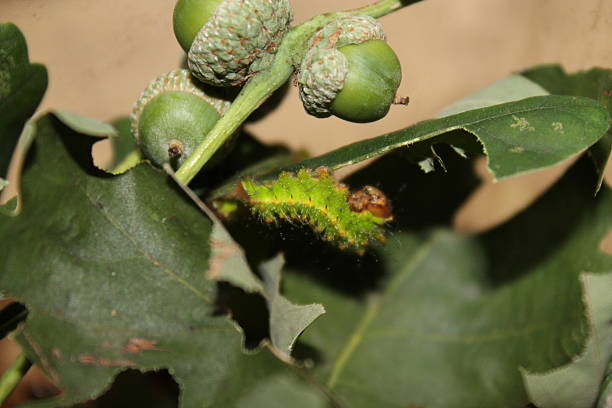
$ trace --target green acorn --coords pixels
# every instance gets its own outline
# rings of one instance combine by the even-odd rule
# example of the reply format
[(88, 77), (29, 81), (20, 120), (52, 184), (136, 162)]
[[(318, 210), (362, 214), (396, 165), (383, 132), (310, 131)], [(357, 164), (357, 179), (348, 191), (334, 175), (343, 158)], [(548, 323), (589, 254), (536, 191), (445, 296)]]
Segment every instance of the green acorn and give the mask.
[(225, 100), (207, 95), (187, 70), (179, 69), (162, 75), (150, 83), (140, 95), (133, 109), (131, 116), (131, 121), (132, 132), (144, 155), (157, 165), (161, 166), (166, 163), (170, 163), (174, 168), (178, 168), (184, 161), (197, 147), (219, 119), (229, 108), (230, 102)]
[(396, 100), (396, 93), (401, 80), (401, 66), (396, 54), (386, 42), (384, 33), (381, 26), (375, 19), (368, 16), (345, 16), (337, 19), (319, 30), (310, 41), (309, 49), (302, 62), (298, 76), (298, 84), (302, 101), (308, 113), (317, 117), (326, 117), (333, 115), (352, 122), (371, 122), (382, 118), (387, 114), (391, 105)]
[(246, 81), (250, 74), (264, 68), (270, 61), (283, 37), (290, 27), (292, 19), (292, 10), (289, 0), (178, 0), (174, 9), (173, 22), (175, 34), (182, 47), (188, 54), (188, 65), (194, 76), (205, 83), (217, 86), (228, 86), (239, 85)]

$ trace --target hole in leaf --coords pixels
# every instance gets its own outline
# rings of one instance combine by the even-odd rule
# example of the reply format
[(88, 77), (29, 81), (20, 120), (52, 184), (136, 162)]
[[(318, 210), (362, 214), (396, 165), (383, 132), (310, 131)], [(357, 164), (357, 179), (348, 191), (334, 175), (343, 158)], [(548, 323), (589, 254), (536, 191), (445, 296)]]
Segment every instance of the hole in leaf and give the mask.
[(215, 315), (222, 315), (229, 314), (233, 320), (237, 322), (243, 330), (244, 334), (245, 347), (251, 349), (258, 347), (262, 340), (267, 337), (269, 332), (268, 317), (268, 311), (264, 298), (257, 294), (251, 294), (224, 282), (220, 282), (218, 286)]
[(160, 408), (171, 408), (178, 407), (179, 386), (167, 370), (143, 373), (136, 370), (126, 370), (118, 375), (110, 389), (98, 399), (82, 404), (81, 407), (88, 408), (130, 408), (137, 407)]
[(24, 321), (27, 315), (27, 310), (23, 304), (16, 302), (12, 302), (2, 308), (0, 312), (0, 339), (5, 337), (7, 335), (12, 331), (16, 329), (19, 324)]
[(105, 170), (109, 169), (113, 159), (112, 154), (112, 142), (108, 137), (107, 139), (103, 139), (94, 143), (92, 147), (92, 155), (93, 161), (95, 166), (100, 169)]
[(314, 366), (320, 365), (325, 359), (323, 354), (316, 348), (308, 344), (298, 340), (295, 344), (291, 354), (294, 359), (298, 361), (302, 364), (307, 368)]

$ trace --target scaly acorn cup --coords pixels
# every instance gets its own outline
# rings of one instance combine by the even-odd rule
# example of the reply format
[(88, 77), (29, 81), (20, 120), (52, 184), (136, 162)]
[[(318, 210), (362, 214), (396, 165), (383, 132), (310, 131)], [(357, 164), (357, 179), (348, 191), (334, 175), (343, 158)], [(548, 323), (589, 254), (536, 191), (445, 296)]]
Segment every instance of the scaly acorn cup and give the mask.
[(380, 24), (374, 18), (367, 16), (345, 16), (337, 19), (320, 29), (310, 40), (309, 49), (302, 62), (298, 75), (298, 83), (302, 101), (307, 112), (315, 117), (326, 117), (333, 115), (352, 122), (373, 122), (385, 116), (394, 100), (401, 80), (401, 67), (397, 56), (385, 40), (385, 35)]
[(131, 124), (132, 132), (144, 155), (157, 165), (161, 166), (166, 163), (170, 163), (174, 168), (178, 168), (201, 142), (220, 117), (226, 112), (230, 105), (229, 101), (207, 95), (192, 77), (188, 70), (178, 69), (163, 75), (152, 81), (140, 95), (133, 109), (131, 116)]
[(270, 62), (285, 33), (289, 30), (293, 15), (289, 0), (179, 0), (176, 4), (173, 17), (173, 23), (175, 34), (182, 47), (188, 54), (188, 63), (193, 75), (203, 82), (214, 86), (231, 86), (243, 84), (252, 73), (265, 68)]

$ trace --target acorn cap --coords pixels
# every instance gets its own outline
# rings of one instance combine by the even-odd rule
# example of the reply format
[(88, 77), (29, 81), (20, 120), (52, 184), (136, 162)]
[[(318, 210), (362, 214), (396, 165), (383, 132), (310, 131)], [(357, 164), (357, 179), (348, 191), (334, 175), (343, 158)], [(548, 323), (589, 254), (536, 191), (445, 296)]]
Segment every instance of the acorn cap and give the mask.
[(324, 26), (310, 39), (309, 48), (302, 62), (298, 76), (298, 83), (303, 104), (308, 113), (317, 117), (327, 117), (332, 114), (330, 108), (331, 104), (343, 87), (348, 74), (349, 64), (347, 58), (337, 49), (346, 45), (362, 43), (371, 40), (385, 40), (385, 35), (381, 26), (376, 19), (368, 16), (344, 16), (337, 19)]
[(137, 141), (139, 140), (139, 120), (147, 104), (157, 96), (163, 93), (180, 91), (195, 95), (215, 108), (221, 117), (229, 108), (231, 102), (223, 99), (213, 97), (208, 95), (201, 89), (201, 85), (194, 79), (188, 70), (184, 69), (176, 69), (160, 76), (149, 83), (145, 90), (140, 94), (133, 108), (131, 115), (131, 127), (132, 133)]
[(269, 64), (272, 58), (263, 58), (267, 55), (274, 55), (284, 35), (289, 30), (293, 15), (289, 0), (225, 0), (218, 5), (209, 21), (201, 28), (192, 44), (188, 54), (188, 63), (191, 71), (200, 81), (217, 86), (229, 86), (238, 85), (246, 81), (251, 73), (264, 68), (261, 63), (253, 66), (253, 62), (260, 59)]

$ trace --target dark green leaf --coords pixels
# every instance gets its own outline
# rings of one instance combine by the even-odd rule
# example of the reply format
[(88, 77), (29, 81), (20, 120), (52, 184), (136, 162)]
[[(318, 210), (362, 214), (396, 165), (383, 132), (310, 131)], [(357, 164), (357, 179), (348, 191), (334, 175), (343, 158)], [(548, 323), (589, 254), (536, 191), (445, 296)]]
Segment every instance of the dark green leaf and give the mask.
[(538, 84), (552, 94), (559, 95), (568, 95), (588, 97), (599, 101), (609, 109), (612, 109), (612, 69), (595, 68), (585, 71), (581, 71), (574, 73), (566, 73), (562, 67), (558, 65), (546, 65), (533, 68), (522, 72), (521, 75)]
[[(314, 374), (347, 407), (394, 407), (403, 406), (446, 407), (521, 407), (529, 403), (519, 368), (534, 372), (547, 371), (572, 361), (585, 347), (589, 333), (580, 277), (583, 272), (612, 272), (612, 259), (597, 248), (612, 224), (612, 191), (605, 189), (596, 200), (586, 182), (593, 172), (583, 160), (534, 205), (497, 229), (477, 237), (465, 237), (438, 227), (453, 211), (437, 216), (428, 214), (444, 205), (449, 211), (458, 200), (458, 191), (447, 191), (435, 182), (414, 186), (416, 167), (411, 171), (397, 167), (398, 159), (390, 156), (375, 163), (380, 174), (386, 163), (387, 174), (400, 173), (405, 180), (404, 204), (416, 199), (416, 206), (406, 209), (398, 221), (400, 231), (391, 236), (387, 244), (369, 258), (336, 262), (318, 259), (316, 268), (306, 260), (314, 255), (304, 248), (289, 254), (291, 272), (285, 276), (286, 296), (298, 302), (321, 302), (329, 312), (303, 333), (301, 356), (315, 362)], [(461, 184), (461, 174), (451, 169), (449, 184)], [(430, 202), (431, 208), (420, 211), (418, 202)], [(355, 297), (355, 287), (361, 287), (361, 296)], [(366, 168), (361, 175), (374, 178)]]
[[(428, 150), (434, 143), (446, 143), (462, 148), (466, 145), (473, 146), (472, 138), (464, 132), (453, 132), (459, 130), (464, 130), (476, 136), (488, 158), (489, 169), (498, 180), (530, 171), (548, 167), (562, 161), (594, 144), (604, 135), (609, 126), (609, 115), (605, 108), (597, 102), (587, 98), (548, 95), (539, 96), (465, 112), (442, 118), (422, 122), (403, 130), (355, 143), (282, 169), (292, 171), (303, 167), (312, 168), (326, 166), (333, 170), (375, 157), (401, 147), (418, 145), (423, 141)], [(439, 139), (427, 140), (441, 135), (445, 135)], [(423, 159), (431, 157), (430, 152)]]
[[(569, 74), (559, 65), (547, 65), (529, 69), (521, 74), (542, 86), (552, 94), (581, 96), (593, 98), (601, 103), (612, 113), (612, 69), (596, 68)], [(602, 139), (589, 150), (589, 154), (595, 166), (597, 174), (596, 192), (601, 188), (605, 168), (612, 151), (612, 132), (609, 130), (606, 136)]]
[(0, 25), (0, 176), (5, 176), (13, 150), (24, 125), (37, 108), (45, 92), (47, 85), (47, 72), (44, 66), (37, 64), (30, 64), (26, 42), (22, 34), (15, 25), (9, 23)]
[(610, 294), (612, 290), (612, 274), (598, 276), (585, 275), (582, 280), (585, 292), (585, 298), (589, 308), (589, 315), (593, 332), (587, 344), (585, 352), (571, 364), (549, 373), (543, 374), (524, 374), (526, 385), (531, 401), (539, 407), (552, 408), (563, 408), (571, 406), (573, 408), (590, 408), (594, 406), (598, 397), (600, 387), (606, 375), (606, 369), (612, 355), (612, 298)]
[[(215, 263), (217, 268), (225, 268), (223, 258), (213, 259), (210, 246), (211, 222), (162, 172), (143, 163), (121, 176), (112, 177), (96, 169), (91, 162), (90, 150), (92, 140), (67, 128), (50, 115), (39, 120), (36, 138), (22, 181), (22, 209), (17, 217), (0, 216), (0, 240), (3, 244), (3, 255), (0, 259), (0, 289), (26, 304), (30, 314), (18, 337), (30, 357), (64, 392), (59, 399), (42, 406), (63, 406), (99, 395), (119, 372), (127, 368), (150, 370), (168, 368), (181, 387), (181, 407), (226, 407), (250, 396), (269, 375), (292, 376), (283, 364), (266, 351), (250, 356), (243, 352), (243, 338), (236, 324), (226, 316), (219, 316), (215, 303), (216, 283), (205, 278), (210, 265)], [(231, 266), (249, 268), (246, 264)]]
[(13, 216), (15, 213), (18, 205), (18, 201), (17, 197), (13, 197), (4, 204), (0, 205), (0, 215), (9, 216)]

